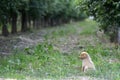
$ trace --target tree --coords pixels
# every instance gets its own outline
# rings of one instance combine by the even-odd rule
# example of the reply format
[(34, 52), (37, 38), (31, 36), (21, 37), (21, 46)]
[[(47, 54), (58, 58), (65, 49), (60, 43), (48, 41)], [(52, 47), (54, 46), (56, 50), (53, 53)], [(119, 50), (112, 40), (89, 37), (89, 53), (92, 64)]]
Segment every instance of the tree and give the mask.
[(9, 1), (7, 0), (2, 0), (0, 3), (0, 22), (2, 26), (2, 35), (7, 36), (8, 36), (9, 32), (8, 31), (7, 25), (9, 16), (9, 3), (8, 5)]
[(28, 13), (29, 19), (29, 23), (31, 27), (31, 21), (33, 21), (33, 24), (34, 28), (38, 29), (40, 24), (37, 23), (40, 23), (39, 20), (42, 14), (43, 8), (42, 10), (43, 4), (42, 5), (43, 1), (44, 0), (29, 0), (29, 10), (28, 11), (29, 15)]
[(19, 8), (18, 9), (21, 15), (21, 32), (26, 32), (28, 29), (27, 23), (28, 19), (28, 10), (29, 8), (28, 4), (29, 0), (20, 0)]
[(10, 0), (12, 1), (6, 0), (2, 0), (0, 4), (0, 21), (2, 25), (2, 34), (5, 36), (7, 36), (9, 32), (8, 31), (7, 25), (9, 21), (12, 25), (12, 28), (11, 31), (12, 29), (11, 33), (13, 33), (13, 34), (17, 32), (17, 19), (18, 11), (17, 7), (18, 9), (19, 0)]
[(18, 13), (18, 9), (20, 2), (20, 0), (11, 0), (9, 3), (10, 10), (9, 14), (10, 12), (11, 24), (12, 28), (11, 31), (12, 29), (11, 33), (13, 34), (17, 33), (17, 19), (18, 15), (19, 11)]
[[(11, 32), (13, 34), (15, 34), (17, 31), (17, 20), (18, 22), (17, 18), (20, 18), (21, 22), (21, 32), (25, 32), (28, 31), (32, 23), (33, 23), (33, 28), (34, 28), (38, 29), (40, 25), (41, 26), (43, 27), (48, 26), (53, 26), (61, 24), (68, 22), (72, 19), (77, 20), (78, 20), (82, 17), (79, 17), (84, 13), (80, 13), (80, 11), (76, 10), (76, 5), (75, 0), (2, 0), (0, 3), (0, 23), (2, 26), (2, 33), (5, 37), (6, 36), (9, 34), (7, 26), (9, 22), (12, 27)], [(28, 28), (28, 23), (30, 24)]]
[(83, 10), (90, 16), (94, 16), (94, 19), (98, 22), (100, 23), (100, 28), (102, 28), (105, 32), (105, 33), (109, 35), (110, 37), (111, 42), (119, 43), (118, 42), (118, 29), (120, 26), (120, 9), (119, 11), (120, 7), (120, 1), (118, 0), (82, 0), (79, 2), (80, 4), (81, 9), (85, 9)]

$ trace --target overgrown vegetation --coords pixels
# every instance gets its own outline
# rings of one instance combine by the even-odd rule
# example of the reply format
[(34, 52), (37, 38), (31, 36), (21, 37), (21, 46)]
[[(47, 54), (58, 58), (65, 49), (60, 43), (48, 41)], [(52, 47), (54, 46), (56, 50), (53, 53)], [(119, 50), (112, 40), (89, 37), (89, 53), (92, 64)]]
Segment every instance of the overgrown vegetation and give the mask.
[[(97, 37), (95, 36), (95, 32), (97, 28), (97, 24), (94, 22), (90, 20), (85, 20), (85, 21), (73, 23), (71, 24), (67, 24), (60, 27), (55, 27), (46, 29), (49, 34), (44, 37), (47, 37), (44, 42), (40, 43), (35, 47), (31, 48), (25, 48), (24, 52), (17, 51), (17, 52), (10, 56), (1, 57), (0, 60), (0, 77), (10, 78), (25, 79), (33, 79), (37, 80), (42, 79), (54, 79), (58, 80), (62, 78), (74, 76), (74, 77), (79, 76), (88, 76), (102, 79), (113, 80), (119, 80), (120, 78), (120, 66), (119, 59), (120, 61), (120, 53), (119, 55), (120, 50), (118, 48), (117, 50), (110, 46), (108, 47), (105, 46), (109, 44), (102, 44), (102, 43), (98, 41)], [(97, 69), (97, 71), (91, 71), (87, 73), (84, 73), (80, 71), (81, 61), (78, 57), (80, 52), (84, 50), (87, 51), (89, 53), (93, 60)], [(74, 38), (79, 38), (74, 47), (73, 48), (71, 43), (71, 45), (67, 45), (68, 47), (66, 48), (68, 48), (72, 47), (72, 49), (68, 52), (64, 53), (58, 49), (55, 49), (55, 45), (67, 44), (67, 43), (73, 39), (73, 38), (69, 40), (68, 37), (72, 36), (71, 35), (77, 36)], [(59, 41), (62, 37), (63, 41)], [(79, 48), (82, 46), (83, 46), (83, 48)], [(85, 31), (84, 29), (85, 26)], [(57, 33), (56, 31), (57, 29)]]

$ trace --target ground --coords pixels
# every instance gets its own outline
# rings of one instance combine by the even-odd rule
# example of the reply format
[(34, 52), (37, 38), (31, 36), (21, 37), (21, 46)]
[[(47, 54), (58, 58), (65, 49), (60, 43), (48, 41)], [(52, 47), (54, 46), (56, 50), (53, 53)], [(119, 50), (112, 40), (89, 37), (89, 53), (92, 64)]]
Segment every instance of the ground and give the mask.
[[(48, 42), (46, 43), (51, 43), (53, 46), (54, 50), (56, 50), (60, 51), (61, 54), (65, 54), (66, 55), (75, 53), (79, 54), (81, 51), (85, 51), (86, 50), (90, 52), (92, 52), (91, 48), (92, 49), (93, 48), (94, 52), (99, 52), (99, 49), (102, 49), (100, 48), (98, 48), (98, 51), (95, 51), (94, 48), (98, 47), (98, 45), (103, 46), (104, 46), (107, 52), (107, 49), (109, 49), (109, 51), (113, 52), (112, 50), (114, 46), (114, 45), (109, 44), (109, 42), (108, 38), (102, 37), (104, 38), (99, 37), (99, 34), (96, 33), (98, 29), (98, 27), (94, 26), (97, 24), (94, 22), (89, 20), (85, 20), (85, 23), (79, 22), (75, 22), (68, 24), (62, 25), (60, 25), (65, 27), (61, 27), (59, 26), (57, 27), (47, 28), (35, 31), (24, 33), (19, 33), (16, 35), (10, 35), (10, 36), (6, 38), (1, 36), (0, 39), (0, 50), (1, 56), (8, 55), (9, 55), (16, 52), (14, 51), (23, 51), (28, 48), (33, 49), (33, 47), (41, 43)], [(94, 76), (84, 75), (82, 76), (74, 75), (71, 77), (66, 77), (59, 80), (106, 80), (106, 79)], [(112, 57), (114, 58), (104, 59), (104, 60), (112, 64), (113, 63), (118, 63), (119, 61), (119, 59)], [(31, 80), (29, 79), (35, 80), (37, 79), (26, 77), (26, 80)], [(98, 54), (97, 54), (100, 58), (102, 56)], [(95, 64), (99, 64), (96, 60)], [(75, 65), (74, 67), (78, 67), (78, 64), (77, 66)], [(85, 24), (89, 24), (85, 26), (84, 26)], [(91, 25), (89, 25), (90, 23), (91, 21)], [(100, 73), (101, 72), (97, 73), (100, 74)], [(88, 27), (89, 26), (91, 27)], [(101, 65), (102, 67), (102, 64)]]
[[(89, 41), (91, 45), (95, 46), (94, 45), (97, 43), (92, 40), (95, 38), (92, 38), (96, 35), (85, 35), (87, 36), (81, 35), (82, 36), (78, 35), (83, 33), (82, 32), (84, 33), (84, 31), (82, 27), (78, 27), (78, 24), (77, 22), (77, 25), (73, 26), (74, 27), (72, 32), (69, 31), (73, 29), (69, 29), (68, 30), (69, 34), (65, 34), (68, 33), (63, 31), (63, 33), (62, 31), (62, 27), (61, 29), (61, 33), (62, 33), (64, 34), (60, 34), (60, 37), (56, 38), (51, 38), (53, 37), (55, 37), (50, 35), (49, 37), (49, 34), (52, 34), (56, 36), (59, 35), (60, 32), (59, 30), (58, 32), (53, 29), (47, 30), (50, 28), (46, 29), (44, 29), (34, 32), (36, 31), (24, 33), (18, 33), (15, 35), (10, 35), (7, 37), (0, 36), (0, 49), (1, 47), (0, 52), (2, 54), (7, 54), (5, 55), (12, 53), (13, 50), (18, 49), (22, 50), (27, 47), (34, 46), (39, 43), (42, 42), (44, 42), (44, 39), (45, 41), (48, 36), (50, 42), (54, 42), (52, 41), (56, 40), (56, 43), (52, 43), (56, 45), (55, 46), (59, 48), (61, 51), (68, 52), (70, 51), (71, 52), (70, 50), (76, 47), (80, 47), (81, 48), (85, 46), (86, 45), (77, 45), (81, 42), (79, 41), (84, 41), (84, 43), (87, 41)], [(86, 33), (89, 34), (89, 33), (90, 32)], [(73, 24), (75, 24), (74, 22)]]

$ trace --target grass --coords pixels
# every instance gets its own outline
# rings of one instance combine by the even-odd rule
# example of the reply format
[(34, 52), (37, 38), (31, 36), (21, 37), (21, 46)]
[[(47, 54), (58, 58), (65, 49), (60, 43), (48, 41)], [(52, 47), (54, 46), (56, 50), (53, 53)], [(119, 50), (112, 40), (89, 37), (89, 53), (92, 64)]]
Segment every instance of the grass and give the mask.
[[(28, 75), (29, 76), (37, 77), (42, 78), (58, 78), (69, 75), (68, 73), (70, 72), (75, 73), (72, 71), (68, 69), (72, 68), (72, 64), (73, 66), (76, 62), (75, 59), (70, 55), (64, 55), (62, 54), (58, 51), (54, 50), (52, 44), (44, 43), (42, 43), (35, 47), (33, 53), (30, 53), (30, 49), (26, 49), (25, 52), (27, 53), (21, 53), (15, 54), (9, 57), (5, 58), (1, 60), (2, 62), (0, 67), (1, 67), (0, 75), (4, 77), (9, 77), (11, 76), (17, 78), (15, 77), (20, 78), (24, 78)], [(28, 53), (30, 54), (25, 54)], [(26, 76), (24, 76), (25, 74)]]
[[(80, 25), (82, 29), (82, 32), (80, 33), (82, 35), (83, 34), (83, 35), (90, 35), (90, 34), (93, 34), (96, 31), (96, 29), (98, 29), (98, 27), (96, 27), (97, 25), (95, 21), (90, 21), (89, 19), (86, 19), (86, 21), (85, 22), (80, 22)], [(96, 26), (95, 25), (96, 25)]]
[[(35, 47), (31, 48), (24, 48), (26, 49), (22, 52), (18, 51), (9, 56), (1, 57), (0, 60), (0, 76), (4, 78), (14, 78), (20, 80), (24, 79), (33, 80), (53, 79), (57, 80), (62, 78), (74, 76), (89, 76), (99, 78), (103, 78), (109, 80), (119, 80), (120, 78), (120, 62), (119, 64), (120, 57), (120, 53), (119, 55), (120, 50), (119, 49), (117, 50), (113, 48), (109, 48), (102, 44), (97, 41), (95, 36), (95, 32), (97, 28), (97, 23), (93, 22), (95, 21), (89, 20), (87, 18), (87, 20), (79, 22), (72, 23), (70, 24), (66, 24), (61, 26), (50, 28), (45, 29), (46, 33), (47, 32), (44, 36), (45, 40), (44, 42), (40, 43)], [(82, 49), (72, 49), (70, 53), (63, 53), (57, 49), (57, 51), (54, 47), (56, 43), (57, 44), (60, 45), (65, 43), (68, 41), (67, 37), (72, 35), (77, 35), (79, 39), (77, 45), (75, 46), (79, 46), (83, 45), (85, 46), (85, 50), (89, 53), (92, 58), (93, 62), (94, 62), (97, 69), (98, 70), (94, 72), (92, 71), (87, 72), (89, 73), (84, 73), (80, 71), (81, 62), (79, 58), (78, 59), (79, 52), (83, 51)], [(118, 60), (110, 63), (109, 60)], [(65, 39), (62, 41), (58, 40), (62, 38)], [(91, 38), (90, 40), (91, 36), (93, 36), (92, 41)], [(94, 42), (94, 47), (93, 45)], [(68, 47), (69, 48), (70, 44)]]

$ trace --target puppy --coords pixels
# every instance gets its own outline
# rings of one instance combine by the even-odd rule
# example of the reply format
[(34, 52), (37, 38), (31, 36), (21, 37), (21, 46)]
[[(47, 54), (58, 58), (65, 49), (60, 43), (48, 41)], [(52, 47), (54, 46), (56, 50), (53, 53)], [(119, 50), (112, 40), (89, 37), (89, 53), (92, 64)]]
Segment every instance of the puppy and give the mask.
[(90, 69), (96, 70), (95, 67), (95, 66), (92, 60), (91, 59), (91, 58), (87, 52), (82, 52), (79, 57), (82, 61), (82, 71), (85, 72)]

